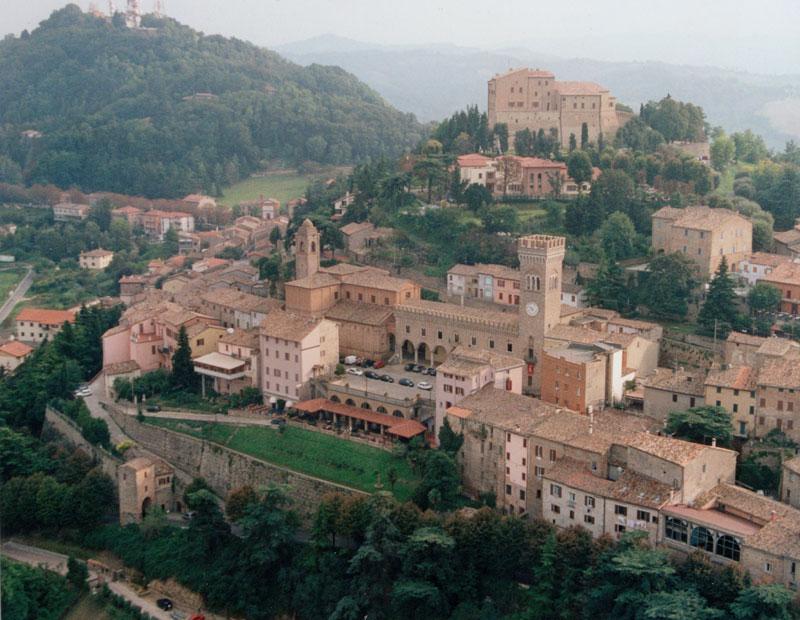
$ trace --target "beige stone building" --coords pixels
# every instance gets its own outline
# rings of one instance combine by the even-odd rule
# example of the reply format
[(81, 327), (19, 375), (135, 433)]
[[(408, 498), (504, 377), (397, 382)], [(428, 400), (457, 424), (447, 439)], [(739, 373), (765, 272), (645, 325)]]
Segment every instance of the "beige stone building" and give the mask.
[(660, 209), (652, 214), (652, 247), (655, 254), (681, 253), (697, 264), (700, 277), (710, 279), (716, 271), (723, 257), (726, 259), (730, 271), (735, 272), (740, 262), (748, 258), (752, 253), (752, 222), (747, 218), (735, 212), (725, 209), (713, 209), (707, 206), (694, 206), (681, 209), (667, 206)]
[(714, 406), (722, 407), (731, 414), (734, 435), (744, 438), (753, 436), (756, 430), (756, 393), (757, 383), (755, 370), (748, 366), (727, 366), (724, 368), (711, 370), (705, 380), (705, 404)]
[(800, 441), (800, 427), (798, 423), (800, 411), (800, 366), (797, 359), (773, 359), (765, 362), (758, 372), (756, 394), (757, 399), (756, 418), (754, 425), (755, 437), (762, 437), (774, 429), (781, 431), (787, 435), (790, 439), (796, 442)]
[(356, 260), (360, 260), (366, 257), (368, 252), (393, 236), (394, 232), (391, 228), (376, 227), (375, 225), (369, 222), (361, 222), (357, 223), (353, 222), (342, 226), (340, 230), (345, 240), (345, 246), (349, 255)]
[(666, 421), (670, 412), (675, 411), (683, 411), (691, 408), (705, 405), (705, 371), (695, 370), (658, 368), (654, 373), (643, 379), (644, 401), (644, 414), (662, 422)]
[(447, 409), (490, 384), (497, 389), (521, 394), (525, 369), (525, 363), (519, 358), (483, 349), (476, 349), (460, 346), (453, 350), (444, 362), (438, 368), (435, 384), (436, 403), (434, 429), (434, 436), (438, 438), (439, 431), (443, 423)]
[(785, 461), (782, 465), (780, 492), (780, 497), (782, 501), (796, 508), (800, 508), (800, 455)]
[(499, 123), (506, 123), (511, 137), (518, 131), (526, 129), (536, 132), (541, 129), (548, 134), (555, 130), (563, 146), (568, 146), (572, 134), (579, 143), (585, 125), (591, 142), (596, 142), (601, 134), (609, 142), (631, 115), (616, 110), (616, 100), (607, 88), (591, 82), (577, 82), (557, 81), (554, 74), (548, 71), (521, 68), (494, 76), (488, 83), (488, 118), (490, 128)]
[(295, 401), (308, 398), (310, 389), (309, 383), (312, 378), (331, 376), (338, 362), (339, 356), (339, 342), (337, 325), (333, 322), (325, 319), (316, 319), (302, 316), (276, 309), (260, 327), (261, 376), (261, 388), (266, 397), (288, 401)]
[(215, 392), (222, 394), (235, 394), (247, 387), (254, 387), (261, 390), (261, 378), (260, 365), (261, 359), (259, 347), (259, 333), (257, 329), (243, 330), (234, 330), (229, 328), (223, 336), (217, 340), (215, 350), (200, 356), (193, 358), (193, 364), (196, 372), (203, 376), (203, 389), (205, 393), (206, 381), (207, 376)]
[(99, 248), (91, 251), (82, 251), (79, 256), (79, 264), (81, 268), (92, 270), (100, 270), (104, 269), (110, 265), (114, 255), (114, 253), (110, 251)]
[(386, 359), (391, 355), (394, 345), (394, 315), (391, 307), (381, 305), (348, 301), (341, 301), (329, 309), (325, 314), (325, 318), (337, 324), (339, 332), (339, 350), (340, 356), (354, 355), (358, 357), (375, 360)]
[(26, 344), (17, 340), (10, 340), (0, 344), (0, 366), (7, 372), (12, 372), (21, 364), (22, 364), (33, 351), (33, 348)]
[(168, 464), (158, 459), (152, 459), (145, 457), (139, 457), (126, 462), (118, 468), (118, 489), (120, 524), (125, 525), (132, 523), (140, 523), (145, 515), (154, 508), (159, 508), (167, 512), (181, 509), (180, 503), (175, 502), (173, 483), (174, 471)]
[(58, 310), (35, 308), (23, 308), (17, 315), (15, 319), (16, 331), (16, 338), (24, 342), (40, 343), (46, 338), (51, 340), (60, 331), (65, 323), (75, 323), (75, 313), (68, 310)]

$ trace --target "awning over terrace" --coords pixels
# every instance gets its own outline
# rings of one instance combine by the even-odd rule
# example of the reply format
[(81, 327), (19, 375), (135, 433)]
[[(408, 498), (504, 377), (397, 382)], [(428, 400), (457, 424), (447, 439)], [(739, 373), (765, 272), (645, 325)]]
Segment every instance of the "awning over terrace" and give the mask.
[(335, 423), (341, 417), (345, 418), (352, 425), (352, 421), (359, 421), (364, 423), (366, 429), (369, 430), (369, 425), (377, 426), (379, 434), (386, 434), (403, 439), (408, 439), (426, 432), (426, 427), (418, 421), (400, 418), (366, 409), (356, 407), (320, 398), (295, 403), (294, 408), (299, 411), (317, 416), (321, 413), (330, 415)]

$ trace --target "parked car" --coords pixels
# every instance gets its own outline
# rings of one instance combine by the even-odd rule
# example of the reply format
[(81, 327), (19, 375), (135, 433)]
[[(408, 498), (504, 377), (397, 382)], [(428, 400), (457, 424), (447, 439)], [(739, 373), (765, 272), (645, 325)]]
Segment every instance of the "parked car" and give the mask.
[(386, 363), (382, 360), (377, 360), (376, 362), (375, 360), (374, 367), (375, 369), (379, 369), (385, 367)]
[(425, 381), (424, 381), (417, 383), (417, 388), (423, 390), (431, 390), (433, 386), (429, 382)]
[(156, 404), (152, 404), (154, 405), (149, 405), (146, 407), (146, 411), (149, 412), (159, 412), (161, 411), (161, 407)]
[(409, 379), (404, 377), (397, 382), (401, 385), (409, 387), (414, 387), (414, 382)]
[(365, 376), (370, 379), (380, 379), (380, 375), (374, 371), (372, 370), (368, 370), (364, 372), (364, 376)]
[(436, 369), (432, 367), (429, 367), (423, 371), (423, 375), (424, 374), (435, 377), (437, 373)]
[(415, 370), (416, 365), (412, 363), (409, 363), (404, 366), (404, 370), (408, 372), (415, 372), (414, 368)]
[(157, 606), (161, 609), (165, 611), (169, 611), (173, 608), (173, 604), (171, 600), (167, 598), (161, 598), (156, 601)]
[(358, 359), (357, 356), (351, 355), (344, 357), (344, 364), (347, 365), (354, 365), (358, 363)]
[(195, 517), (196, 513), (195, 511), (188, 511), (184, 513), (183, 512), (182, 519), (186, 521), (190, 521)]
[(275, 418), (270, 421), (271, 426), (272, 425), (281, 426), (286, 424), (287, 423), (285, 419), (283, 418)]
[(412, 372), (419, 373), (423, 372), (424, 368), (424, 366), (416, 364), (414, 364), (412, 370)]
[(359, 368), (355, 367), (351, 367), (346, 370), (346, 373), (351, 375), (362, 376), (365, 372)]
[(380, 380), (389, 383), (394, 383), (394, 378), (387, 374), (380, 375)]

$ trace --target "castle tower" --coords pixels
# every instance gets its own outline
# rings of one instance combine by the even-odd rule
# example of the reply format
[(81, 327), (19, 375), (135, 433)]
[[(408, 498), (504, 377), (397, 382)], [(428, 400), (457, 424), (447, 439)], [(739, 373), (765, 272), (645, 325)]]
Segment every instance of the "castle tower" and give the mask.
[(539, 393), (541, 372), (540, 363), (545, 337), (548, 331), (560, 322), (561, 306), (562, 267), (565, 250), (565, 238), (546, 235), (531, 235), (522, 237), (518, 241), (518, 252), (521, 282), (519, 333), (519, 354), (528, 364), (524, 386), (526, 393)]
[(295, 235), (295, 249), (296, 275), (297, 279), (305, 278), (318, 272), (320, 264), (320, 237), (319, 232), (309, 219), (305, 219)]

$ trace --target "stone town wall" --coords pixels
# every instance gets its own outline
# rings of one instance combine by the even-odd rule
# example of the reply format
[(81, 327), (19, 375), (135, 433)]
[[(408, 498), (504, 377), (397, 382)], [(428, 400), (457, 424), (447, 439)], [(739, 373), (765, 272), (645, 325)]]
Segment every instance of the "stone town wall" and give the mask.
[(70, 419), (63, 414), (50, 407), (46, 408), (42, 437), (46, 439), (58, 435), (68, 443), (83, 450), (99, 463), (103, 471), (117, 484), (117, 468), (123, 464), (123, 460), (116, 457), (101, 447), (93, 445), (84, 438), (78, 426)]
[(680, 366), (702, 368), (709, 368), (715, 363), (722, 363), (724, 356), (724, 347), (725, 341), (718, 341), (714, 343), (713, 339), (691, 334), (682, 334), (671, 331), (666, 331), (661, 341), (659, 367), (669, 367)]
[(255, 488), (277, 485), (286, 486), (294, 508), (304, 521), (310, 520), (314, 515), (322, 497), (326, 494), (334, 492), (345, 494), (366, 494), (352, 488), (308, 476), (255, 458), (222, 446), (160, 427), (141, 423), (134, 417), (125, 414), (110, 404), (108, 409), (111, 416), (129, 437), (176, 468), (191, 476), (204, 478), (216, 494), (225, 499), (231, 491), (247, 484)]

